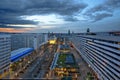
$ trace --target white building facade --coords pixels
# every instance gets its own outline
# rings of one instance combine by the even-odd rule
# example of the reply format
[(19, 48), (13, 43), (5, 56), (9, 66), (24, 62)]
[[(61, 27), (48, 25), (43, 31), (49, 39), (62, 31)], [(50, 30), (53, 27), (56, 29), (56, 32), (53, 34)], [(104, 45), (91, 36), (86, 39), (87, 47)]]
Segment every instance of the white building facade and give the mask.
[(44, 41), (45, 43), (45, 34), (39, 33), (17, 33), (15, 34), (11, 34), (11, 39), (12, 39), (11, 43), (12, 45), (11, 44), (12, 49), (13, 50), (11, 51), (16, 50), (20, 48), (32, 48), (37, 49), (41, 43), (42, 44)]
[(83, 58), (90, 66), (96, 73), (99, 79), (102, 80), (119, 80), (120, 78), (120, 36), (108, 36), (100, 35), (102, 36), (98, 35), (90, 35), (92, 36), (88, 35), (79, 35), (81, 36), (77, 36), (72, 38), (72, 42), (73, 42), (76, 48), (80, 53), (80, 54)]
[(4, 77), (2, 75), (7, 72), (9, 72), (10, 61), (10, 57), (11, 53), (10, 55), (11, 49), (11, 36), (6, 34), (0, 34), (0, 78)]

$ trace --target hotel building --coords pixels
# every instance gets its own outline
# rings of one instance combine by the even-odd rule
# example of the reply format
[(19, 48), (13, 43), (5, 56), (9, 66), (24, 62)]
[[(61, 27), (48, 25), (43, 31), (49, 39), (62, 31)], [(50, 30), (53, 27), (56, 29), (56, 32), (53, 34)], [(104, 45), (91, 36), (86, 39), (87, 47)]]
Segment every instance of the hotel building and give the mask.
[(88, 64), (95, 72), (99, 79), (102, 80), (119, 80), (120, 78), (120, 36), (106, 35), (78, 35), (80, 36), (76, 36), (72, 37), (72, 41), (75, 47), (79, 52), (80, 54), (83, 58)]

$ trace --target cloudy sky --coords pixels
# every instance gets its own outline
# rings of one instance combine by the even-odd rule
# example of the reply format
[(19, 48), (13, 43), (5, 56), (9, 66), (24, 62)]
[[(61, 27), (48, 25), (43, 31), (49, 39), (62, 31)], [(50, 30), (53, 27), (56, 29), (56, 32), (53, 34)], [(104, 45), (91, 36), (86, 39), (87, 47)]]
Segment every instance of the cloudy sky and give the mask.
[(67, 32), (69, 28), (71, 31), (78, 32), (86, 32), (86, 29), (89, 28), (92, 32), (111, 31), (120, 31), (120, 0), (0, 0), (0, 32), (38, 32), (36, 33), (43, 32)]

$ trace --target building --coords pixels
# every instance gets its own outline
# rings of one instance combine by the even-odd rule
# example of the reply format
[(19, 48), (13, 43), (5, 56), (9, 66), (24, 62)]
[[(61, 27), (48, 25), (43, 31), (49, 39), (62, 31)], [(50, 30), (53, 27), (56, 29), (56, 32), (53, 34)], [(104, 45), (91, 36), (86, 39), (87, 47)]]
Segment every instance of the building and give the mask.
[(33, 45), (32, 45), (35, 50), (36, 50), (42, 45), (48, 42), (48, 38), (47, 34), (35, 34), (33, 40)]
[(11, 62), (9, 72), (10, 70), (10, 79), (14, 78), (14, 77), (19, 75), (21, 73), (19, 72), (24, 72), (25, 68), (26, 70), (28, 65), (29, 66), (30, 63), (36, 58), (37, 54), (35, 53), (33, 48), (22, 48), (15, 50), (11, 51), (11, 55), (10, 60)]
[(70, 52), (70, 46), (67, 44), (62, 44), (64, 45), (59, 45), (58, 48), (60, 53), (65, 53)]
[[(50, 65), (50, 70), (54, 70), (54, 74), (59, 77), (64, 78), (66, 76), (67, 77), (71, 77), (76, 80), (75, 78), (78, 78), (74, 76), (79, 74), (79, 68), (76, 62), (73, 54), (71, 53), (65, 53), (67, 54), (56, 52), (58, 53), (55, 53), (53, 61), (51, 67)], [(71, 78), (70, 80), (72, 80)]]
[(8, 74), (9, 74), (9, 71), (10, 59), (11, 45), (11, 36), (6, 34), (1, 34), (0, 37), (0, 79), (3, 78)]
[(20, 48), (32, 47), (33, 41), (32, 33), (31, 35), (29, 34), (19, 33), (15, 33), (17, 34), (11, 34), (11, 38), (12, 42), (11, 43), (12, 51), (15, 50), (19, 49)]
[(43, 34), (39, 34), (35, 33), (37, 34), (33, 33), (35, 34), (31, 33), (27, 34), (29, 33), (17, 33), (15, 34), (11, 34), (11, 38), (12, 40), (11, 45), (12, 43), (11, 47), (12, 45), (12, 51), (15, 50), (19, 49), (20, 48), (35, 48), (35, 49), (39, 47), (40, 45), (41, 44), (47, 40), (44, 39), (48, 39), (45, 37), (47, 36)]
[(96, 73), (96, 74), (100, 80), (119, 80), (120, 78), (120, 36), (102, 35), (80, 35), (72, 38), (72, 43), (73, 41), (74, 45), (76, 48), (80, 53), (80, 54), (83, 58)]

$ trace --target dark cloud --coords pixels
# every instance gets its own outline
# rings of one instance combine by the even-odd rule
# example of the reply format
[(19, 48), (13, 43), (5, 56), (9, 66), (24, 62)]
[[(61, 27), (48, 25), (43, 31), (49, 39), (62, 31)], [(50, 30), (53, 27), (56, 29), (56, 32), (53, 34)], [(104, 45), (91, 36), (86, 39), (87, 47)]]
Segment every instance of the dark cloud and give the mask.
[(11, 26), (4, 24), (0, 24), (0, 28), (19, 28), (17, 29), (24, 28), (32, 28), (34, 27), (29, 27), (17, 26)]
[[(66, 16), (65, 19), (66, 20), (68, 21), (69, 18), (69, 20), (73, 18), (74, 21), (74, 18), (72, 17), (69, 17), (69, 16), (73, 16), (77, 13), (82, 11), (87, 5), (83, 3), (75, 3), (74, 0), (0, 0), (0, 17), (1, 19), (0, 24), (5, 24), (3, 25), (8, 24), (37, 24), (37, 22), (35, 22), (27, 20), (21, 20), (20, 16), (27, 15), (34, 15), (38, 14), (36, 15), (51, 14), (58, 14), (62, 16)], [(66, 18), (68, 17), (68, 19)]]
[(83, 3), (75, 3), (74, 0), (66, 0), (68, 1), (64, 0), (29, 0), (28, 6), (26, 6), (28, 12), (31, 11), (29, 12), (34, 11), (33, 14), (35, 12), (36, 14), (36, 11), (38, 15), (38, 13), (43, 14), (56, 13), (62, 15), (72, 15), (77, 12), (83, 10), (87, 5)]
[(77, 18), (69, 16), (65, 17), (64, 18), (65, 21), (69, 21), (74, 22), (79, 21)]
[(29, 24), (29, 25), (32, 24), (37, 24), (39, 22), (35, 22), (28, 20), (21, 20), (23, 19), (19, 18), (19, 15), (14, 14), (10, 14), (6, 13), (5, 15), (0, 15), (0, 25), (1, 23), (0, 27), (5, 28), (5, 27), (8, 28), (8, 27), (13, 28), (19, 28), (21, 27), (9, 26), (6, 25), (10, 24), (8, 25), (12, 24), (17, 24), (22, 25), (26, 24), (24, 25)]
[(102, 4), (96, 6), (87, 10), (84, 14), (85, 15), (89, 17), (94, 21), (102, 20), (102, 19), (113, 16), (113, 14), (114, 10), (118, 8), (119, 10), (120, 6), (120, 0), (108, 0)]
[(106, 13), (100, 13), (102, 14), (99, 13), (94, 16), (94, 21), (98, 21), (104, 19), (104, 18), (114, 16), (112, 14)]
[(3, 24), (37, 24), (39, 22), (35, 22), (28, 20), (24, 20), (17, 18), (13, 17), (15, 18), (1, 18), (0, 23)]

